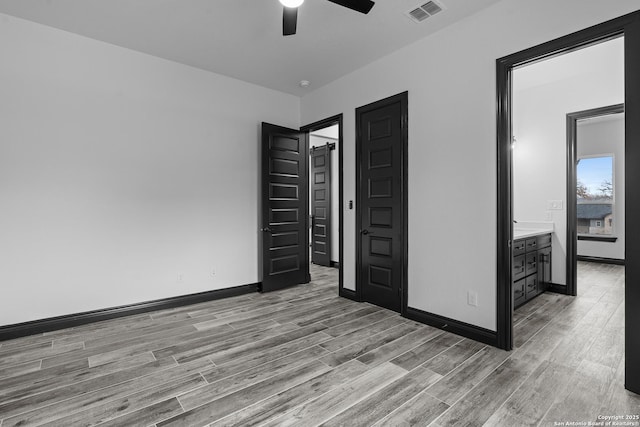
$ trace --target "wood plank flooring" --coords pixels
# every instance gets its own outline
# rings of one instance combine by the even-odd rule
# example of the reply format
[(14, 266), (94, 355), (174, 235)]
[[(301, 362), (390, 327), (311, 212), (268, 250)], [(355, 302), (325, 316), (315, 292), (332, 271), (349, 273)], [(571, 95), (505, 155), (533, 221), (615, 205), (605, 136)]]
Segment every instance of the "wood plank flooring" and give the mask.
[(253, 294), (107, 321), (0, 343), (0, 427), (39, 425), (62, 426), (321, 426), (552, 426), (559, 422), (597, 421), (598, 415), (635, 415), (640, 413), (640, 396), (624, 391), (624, 266), (579, 263), (579, 298), (546, 293), (514, 312), (515, 351), (506, 352), (402, 318), (398, 314), (367, 304), (357, 303), (337, 297), (337, 270), (312, 266), (312, 283), (268, 294)]

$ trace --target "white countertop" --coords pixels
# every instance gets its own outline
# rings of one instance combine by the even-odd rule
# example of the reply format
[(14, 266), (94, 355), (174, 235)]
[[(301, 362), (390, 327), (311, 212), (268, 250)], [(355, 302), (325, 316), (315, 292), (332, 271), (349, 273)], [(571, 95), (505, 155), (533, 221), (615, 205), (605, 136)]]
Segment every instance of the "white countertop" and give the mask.
[(545, 229), (514, 229), (513, 234), (513, 239), (516, 240), (546, 234), (553, 233), (553, 230)]
[(554, 222), (547, 222), (519, 221), (516, 223), (514, 223), (513, 232), (513, 239), (515, 240), (547, 234), (554, 232)]

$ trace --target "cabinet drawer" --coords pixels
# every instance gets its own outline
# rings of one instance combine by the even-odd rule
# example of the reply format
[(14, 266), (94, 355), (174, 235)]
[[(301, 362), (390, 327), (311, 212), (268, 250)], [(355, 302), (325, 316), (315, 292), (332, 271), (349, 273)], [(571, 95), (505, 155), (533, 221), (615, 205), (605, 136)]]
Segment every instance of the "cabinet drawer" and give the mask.
[(514, 242), (513, 249), (513, 256), (518, 256), (516, 255), (524, 254), (526, 251), (526, 242), (523, 238), (523, 240), (519, 240)]
[(531, 276), (528, 276), (525, 280), (525, 293), (526, 299), (529, 299), (538, 294), (538, 282), (536, 274)]
[(525, 276), (526, 270), (526, 256), (525, 254), (514, 257), (512, 269), (512, 278), (514, 282), (521, 279)]
[(522, 303), (526, 300), (526, 292), (525, 294), (526, 279), (522, 279), (514, 283), (513, 287), (514, 307), (517, 306)]
[(533, 237), (533, 238), (526, 239), (526, 251), (529, 252), (537, 249), (538, 244), (537, 242), (538, 238), (537, 237)]
[(540, 249), (551, 246), (551, 234), (545, 234), (547, 235), (542, 235), (537, 237), (537, 245), (538, 249)]
[(531, 253), (527, 253), (526, 256), (526, 260), (525, 275), (529, 275), (537, 272), (537, 254), (538, 253), (535, 252)]

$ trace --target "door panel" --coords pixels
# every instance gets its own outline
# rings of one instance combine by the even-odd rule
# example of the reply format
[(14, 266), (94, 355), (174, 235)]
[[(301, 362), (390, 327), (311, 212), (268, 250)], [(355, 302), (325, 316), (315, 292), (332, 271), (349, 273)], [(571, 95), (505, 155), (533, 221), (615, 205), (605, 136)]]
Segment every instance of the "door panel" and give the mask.
[(307, 141), (305, 133), (295, 130), (264, 123), (262, 127), (262, 246), (263, 267), (262, 291), (270, 291), (309, 281), (307, 220), (308, 216), (307, 189)]
[(406, 131), (406, 93), (357, 109), (356, 113), (357, 127), (357, 144), (359, 185), (357, 218), (360, 233), (358, 259), (359, 263), (357, 285), (363, 300), (399, 312), (402, 306), (402, 297), (401, 292), (406, 273), (405, 269), (406, 257), (405, 214), (406, 190), (404, 186)]
[(311, 194), (312, 230), (311, 234), (312, 242), (312, 263), (325, 266), (331, 266), (331, 167), (330, 144), (320, 147), (313, 147), (311, 150)]
[(551, 284), (551, 254), (552, 248), (548, 247), (537, 251), (538, 261), (538, 271), (537, 269), (538, 284), (540, 292), (547, 290)]

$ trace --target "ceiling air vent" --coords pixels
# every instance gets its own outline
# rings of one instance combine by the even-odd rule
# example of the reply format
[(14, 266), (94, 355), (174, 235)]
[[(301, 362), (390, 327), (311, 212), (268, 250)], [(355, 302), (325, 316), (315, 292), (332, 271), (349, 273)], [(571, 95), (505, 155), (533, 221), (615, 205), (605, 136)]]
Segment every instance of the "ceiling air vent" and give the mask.
[(428, 2), (414, 8), (406, 13), (407, 16), (415, 22), (417, 23), (421, 22), (443, 10), (442, 6), (437, 3), (433, 1)]

